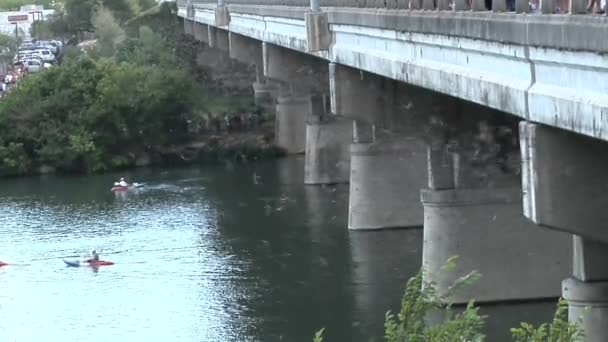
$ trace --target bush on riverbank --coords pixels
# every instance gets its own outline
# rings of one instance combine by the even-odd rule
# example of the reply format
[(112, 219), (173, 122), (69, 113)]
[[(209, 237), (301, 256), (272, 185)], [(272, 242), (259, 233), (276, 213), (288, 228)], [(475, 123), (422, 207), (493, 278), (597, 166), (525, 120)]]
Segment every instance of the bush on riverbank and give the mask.
[(96, 61), (86, 57), (82, 57), (37, 75), (33, 75), (22, 81), (0, 105), (0, 146), (7, 151), (0, 165), (0, 174), (29, 173), (44, 164), (65, 172), (93, 172), (133, 165), (139, 154), (161, 145), (180, 142), (187, 131), (183, 115), (192, 107), (194, 84), (185, 71), (174, 69), (162, 69), (127, 63), (116, 63), (104, 60)]
[[(212, 89), (205, 86), (204, 72), (196, 63), (193, 55), (181, 53), (183, 40), (177, 38), (176, 4), (164, 3), (156, 7), (140, 13), (132, 20), (125, 21), (124, 14), (113, 7), (99, 7), (91, 20), (98, 43), (85, 52), (77, 48), (67, 48), (61, 65), (28, 77), (18, 84), (0, 104), (0, 176), (36, 173), (42, 169), (63, 172), (94, 172), (173, 160), (176, 154), (182, 162), (191, 162), (224, 159), (250, 160), (280, 154), (268, 142), (254, 139), (231, 142), (226, 133), (264, 127), (262, 117), (255, 109), (252, 98), (235, 97), (222, 93), (222, 89)], [(138, 25), (143, 23), (154, 23), (154, 28)], [(118, 12), (120, 20), (113, 19)], [(198, 146), (204, 146), (199, 150), (192, 150)], [(259, 138), (267, 133), (259, 132)], [(168, 151), (173, 155), (164, 155)]]

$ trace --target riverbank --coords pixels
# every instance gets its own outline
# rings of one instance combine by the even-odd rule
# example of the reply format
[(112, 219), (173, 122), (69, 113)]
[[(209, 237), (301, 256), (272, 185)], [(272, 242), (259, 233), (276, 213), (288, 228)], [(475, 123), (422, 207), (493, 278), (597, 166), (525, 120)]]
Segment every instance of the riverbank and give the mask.
[[(24, 79), (0, 104), (0, 176), (16, 176), (53, 173), (99, 173), (150, 165), (206, 163), (225, 160), (248, 161), (277, 156), (283, 154), (271, 144), (275, 121), (254, 104), (250, 77), (256, 77), (247, 67), (230, 63), (210, 67), (200, 60), (205, 56), (222, 62), (221, 56), (207, 55), (205, 48), (185, 38), (179, 32), (175, 5), (164, 4), (128, 25), (114, 19), (112, 11), (96, 11), (94, 35), (99, 43), (85, 51), (76, 48), (68, 49), (60, 65)], [(221, 76), (226, 73), (246, 75), (236, 85), (225, 82)], [(106, 28), (114, 28), (112, 37), (105, 37)]]
[(274, 145), (274, 132), (272, 127), (268, 125), (258, 127), (241, 131), (227, 131), (208, 134), (200, 139), (184, 144), (161, 149), (157, 153), (157, 158), (155, 162), (152, 158), (140, 161), (136, 166), (147, 166), (155, 164), (182, 165), (187, 165), (203, 163), (232, 162), (248, 162), (281, 157), (285, 155), (285, 151), (279, 148)]

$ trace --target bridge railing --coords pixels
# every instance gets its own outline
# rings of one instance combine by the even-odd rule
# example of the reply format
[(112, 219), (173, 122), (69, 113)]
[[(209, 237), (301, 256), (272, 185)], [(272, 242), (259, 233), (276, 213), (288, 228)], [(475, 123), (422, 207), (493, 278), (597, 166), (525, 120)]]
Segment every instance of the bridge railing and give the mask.
[[(605, 0), (319, 0), (322, 7), (378, 8), (385, 9), (435, 10), (442, 11), (480, 11), (528, 13), (557, 14), (567, 13), (572, 14), (604, 14), (606, 9)], [(227, 0), (227, 4), (265, 5), (272, 6), (297, 6), (306, 7), (310, 6), (310, 0)], [(178, 0), (178, 6), (186, 6), (189, 2), (193, 4), (201, 3), (218, 3), (214, 0)]]

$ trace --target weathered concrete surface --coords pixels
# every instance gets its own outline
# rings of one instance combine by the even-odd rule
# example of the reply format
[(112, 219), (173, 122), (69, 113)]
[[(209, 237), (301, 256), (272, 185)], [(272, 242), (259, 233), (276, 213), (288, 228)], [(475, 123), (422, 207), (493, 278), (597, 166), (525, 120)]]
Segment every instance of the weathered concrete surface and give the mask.
[(229, 37), (229, 31), (222, 29), (217, 28), (213, 26), (208, 26), (208, 43), (210, 47), (229, 53), (230, 48)]
[(522, 173), (524, 209), (525, 216), (538, 225), (569, 232), (608, 243), (608, 171), (608, 147), (607, 143), (538, 124), (523, 122), (520, 125), (520, 134), (522, 161)]
[[(474, 12), (375, 10), (351, 8), (326, 8), (333, 41), (329, 50), (312, 54), (331, 61), (470, 101), (532, 120), (598, 138), (608, 140), (608, 74), (608, 42), (601, 38), (607, 34), (606, 18), (599, 16), (536, 16), (507, 13), (482, 13)], [(304, 15), (308, 9), (303, 7), (239, 5), (230, 5), (231, 19), (229, 30), (260, 40), (302, 52), (308, 51), (307, 33)], [(212, 5), (197, 4), (195, 20), (206, 20), (205, 14)], [(180, 16), (186, 16), (185, 9), (180, 8)]]
[(297, 96), (290, 95), (286, 96), (279, 96), (277, 100), (276, 110), (275, 133), (275, 137), (277, 146), (286, 150), (287, 153), (294, 154), (304, 153), (306, 144), (306, 122), (307, 118), (314, 113), (313, 102), (310, 96)]
[(292, 86), (302, 90), (322, 93), (326, 92), (329, 86), (328, 73), (328, 64), (325, 60), (301, 53), (272, 44), (263, 43), (263, 56), (264, 76), (273, 79), (278, 80), (292, 84)]
[(224, 27), (229, 25), (230, 21), (230, 15), (227, 5), (222, 5), (224, 6), (218, 6), (215, 10), (215, 25), (219, 27)]
[(423, 222), (423, 209), (420, 200), (419, 191), (426, 186), (426, 146), (418, 140), (408, 138), (386, 142), (358, 143), (351, 145), (351, 164), (349, 210), (349, 229), (369, 229), (421, 227)]
[(608, 333), (608, 281), (590, 282), (584, 282), (574, 277), (571, 277), (563, 281), (562, 285), (563, 297), (568, 300), (569, 306), (569, 320), (576, 322), (580, 321), (585, 333), (585, 342), (604, 342)]
[[(451, 299), (458, 303), (465, 303), (471, 299), (481, 302), (486, 302), (559, 297), (560, 291), (559, 282), (571, 272), (571, 258), (572, 252), (570, 235), (549, 230), (538, 229), (523, 216), (521, 208), (520, 188), (430, 190), (426, 189), (421, 192), (424, 205), (424, 224), (423, 267), (428, 273), (428, 280), (436, 282), (439, 291), (445, 293), (455, 280), (473, 271), (478, 271), (482, 276), (479, 281), (457, 293)], [(441, 271), (449, 257), (459, 256), (454, 270), (447, 272)]]
[(305, 19), (307, 34), (307, 52), (314, 52), (328, 50), (331, 43), (331, 34), (329, 28), (327, 13), (322, 12), (316, 13), (309, 13), (311, 12), (305, 14)]
[(367, 73), (351, 68), (332, 63), (329, 66), (329, 81), (331, 108), (332, 113), (346, 117), (358, 121), (370, 123), (376, 123), (382, 119), (389, 108), (392, 108), (393, 104), (386, 101), (386, 94), (384, 87), (385, 80), (381, 77)]
[(304, 180), (305, 184), (326, 184), (345, 183), (349, 182), (350, 174), (350, 146), (353, 140), (353, 121), (345, 118), (331, 116), (327, 118), (322, 118), (312, 117), (315, 119), (307, 121), (306, 140), (305, 175)]
[(574, 249), (574, 266), (573, 277), (564, 280), (562, 284), (563, 295), (569, 302), (569, 320), (574, 321), (581, 321), (585, 334), (585, 340), (594, 342), (605, 341), (608, 334), (608, 269), (605, 264), (608, 257), (608, 244), (589, 240), (575, 235), (573, 239)]
[(234, 59), (242, 63), (252, 65), (257, 65), (263, 68), (263, 55), (262, 42), (231, 32), (229, 34), (229, 42), (230, 58)]
[(198, 41), (200, 41), (207, 44), (209, 43), (209, 38), (208, 25), (199, 23), (200, 22), (195, 22), (194, 25), (194, 38)]
[(192, 36), (194, 36), (195, 32), (194, 31), (194, 21), (186, 18), (185, 17), (183, 21), (184, 27), (184, 34)]

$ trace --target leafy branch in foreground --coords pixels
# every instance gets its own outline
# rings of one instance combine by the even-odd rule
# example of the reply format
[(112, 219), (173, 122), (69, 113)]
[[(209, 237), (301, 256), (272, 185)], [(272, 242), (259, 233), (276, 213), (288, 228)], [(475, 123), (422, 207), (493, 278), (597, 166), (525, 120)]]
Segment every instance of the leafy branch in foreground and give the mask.
[(514, 342), (562, 342), (581, 341), (585, 336), (580, 324), (580, 320), (576, 322), (568, 322), (568, 302), (564, 299), (560, 297), (557, 307), (554, 318), (551, 323), (545, 323), (536, 328), (532, 325), (527, 323), (521, 323), (520, 327), (511, 329)]
[[(449, 299), (454, 293), (476, 281), (481, 276), (477, 273), (473, 272), (455, 281), (445, 294), (439, 294), (436, 289), (436, 283), (425, 281), (423, 271), (419, 271), (416, 275), (409, 279), (401, 303), (401, 308), (398, 314), (387, 312), (385, 319), (385, 341), (390, 342), (454, 342), (458, 341), (477, 342), (485, 341), (485, 335), (482, 333), (486, 317), (479, 314), (478, 309), (471, 300), (462, 312), (455, 312)], [(514, 342), (578, 342), (585, 336), (579, 322), (568, 322), (568, 305), (565, 300), (560, 299), (554, 318), (551, 323), (546, 323), (536, 328), (532, 325), (527, 323), (521, 323), (520, 327), (511, 329)], [(437, 324), (428, 324), (426, 319), (430, 313), (437, 313), (442, 314), (443, 320)], [(324, 328), (316, 332), (313, 342), (324, 342)], [(450, 259), (441, 271), (445, 272), (454, 268), (456, 261), (454, 257)]]

